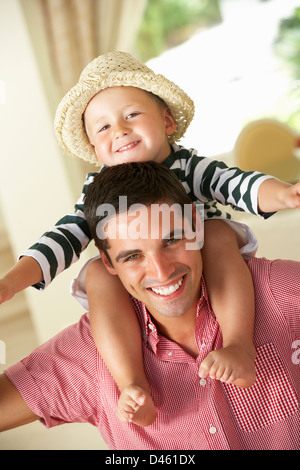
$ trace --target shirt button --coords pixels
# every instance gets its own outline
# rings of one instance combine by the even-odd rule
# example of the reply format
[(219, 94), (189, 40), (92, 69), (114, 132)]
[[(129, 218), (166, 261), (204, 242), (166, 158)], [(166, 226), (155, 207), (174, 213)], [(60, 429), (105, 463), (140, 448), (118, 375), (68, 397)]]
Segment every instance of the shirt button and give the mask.
[(148, 325), (148, 327), (152, 332), (154, 328), (154, 327), (150, 322)]
[(211, 425), (210, 426), (209, 430), (210, 434), (215, 434), (217, 432), (217, 428), (215, 426)]
[(202, 378), (200, 380), (200, 385), (204, 387), (205, 386), (207, 382), (206, 379)]
[(172, 352), (170, 352), (169, 351), (168, 356), (172, 356)]

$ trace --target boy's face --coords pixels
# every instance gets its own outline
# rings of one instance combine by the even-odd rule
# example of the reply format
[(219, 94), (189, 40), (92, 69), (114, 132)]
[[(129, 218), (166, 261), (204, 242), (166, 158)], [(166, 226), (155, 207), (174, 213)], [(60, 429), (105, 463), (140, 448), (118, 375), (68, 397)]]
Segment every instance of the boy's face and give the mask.
[(86, 130), (90, 141), (94, 148), (98, 161), (108, 166), (116, 165), (121, 163), (139, 161), (155, 161), (160, 163), (169, 155), (170, 151), (168, 136), (174, 133), (176, 125), (167, 108), (161, 105), (148, 93), (138, 88), (132, 87), (113, 87), (104, 90), (95, 95), (89, 103), (84, 113)]

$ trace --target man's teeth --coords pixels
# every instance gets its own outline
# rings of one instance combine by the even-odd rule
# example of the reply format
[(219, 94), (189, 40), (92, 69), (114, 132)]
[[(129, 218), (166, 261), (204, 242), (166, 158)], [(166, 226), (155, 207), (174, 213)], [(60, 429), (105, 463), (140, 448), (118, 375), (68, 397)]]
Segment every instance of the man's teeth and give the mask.
[(155, 293), (165, 296), (170, 295), (179, 289), (179, 288), (182, 284), (183, 280), (182, 277), (178, 283), (177, 283), (168, 287), (155, 288), (151, 288)]

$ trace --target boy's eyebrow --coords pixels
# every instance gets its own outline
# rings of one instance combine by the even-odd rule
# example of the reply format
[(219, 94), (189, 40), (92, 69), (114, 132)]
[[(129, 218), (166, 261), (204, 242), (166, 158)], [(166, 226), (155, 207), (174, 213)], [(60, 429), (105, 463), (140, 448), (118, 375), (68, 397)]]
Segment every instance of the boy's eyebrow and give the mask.
[(136, 249), (132, 249), (130, 250), (124, 250), (122, 251), (116, 256), (115, 261), (118, 262), (123, 259), (129, 256), (135, 254), (143, 252), (141, 251), (143, 250)]

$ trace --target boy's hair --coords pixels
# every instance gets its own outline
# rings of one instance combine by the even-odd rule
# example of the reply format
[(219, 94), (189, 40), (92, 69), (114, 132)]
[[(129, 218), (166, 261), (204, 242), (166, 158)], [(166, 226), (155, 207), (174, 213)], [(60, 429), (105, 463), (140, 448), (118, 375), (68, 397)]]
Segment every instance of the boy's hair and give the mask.
[(154, 73), (149, 67), (125, 52), (115, 51), (100, 56), (87, 65), (82, 72), (78, 82), (64, 97), (58, 107), (55, 118), (55, 130), (58, 141), (66, 152), (92, 163), (99, 164), (93, 148), (86, 134), (82, 117), (88, 103), (98, 93), (106, 88), (123, 86), (128, 87), (135, 87), (151, 93), (161, 99), (167, 106), (176, 124), (176, 130), (169, 138), (170, 144), (181, 140), (194, 116), (194, 104), (191, 98), (178, 86), (162, 75)]
[[(110, 167), (106, 167), (97, 174), (93, 182), (89, 185), (84, 202), (84, 212), (92, 237), (95, 241), (96, 246), (107, 254), (108, 242), (107, 238), (101, 240), (97, 234), (97, 227), (103, 216), (103, 211), (99, 210), (100, 206), (108, 205), (114, 209), (113, 213), (114, 215), (127, 210), (135, 204), (141, 204), (145, 206), (159, 203), (176, 204), (183, 209), (186, 204), (191, 205), (192, 203), (178, 178), (169, 168), (164, 165), (152, 162), (134, 162), (121, 164)], [(127, 196), (126, 207), (122, 206), (120, 196)]]

